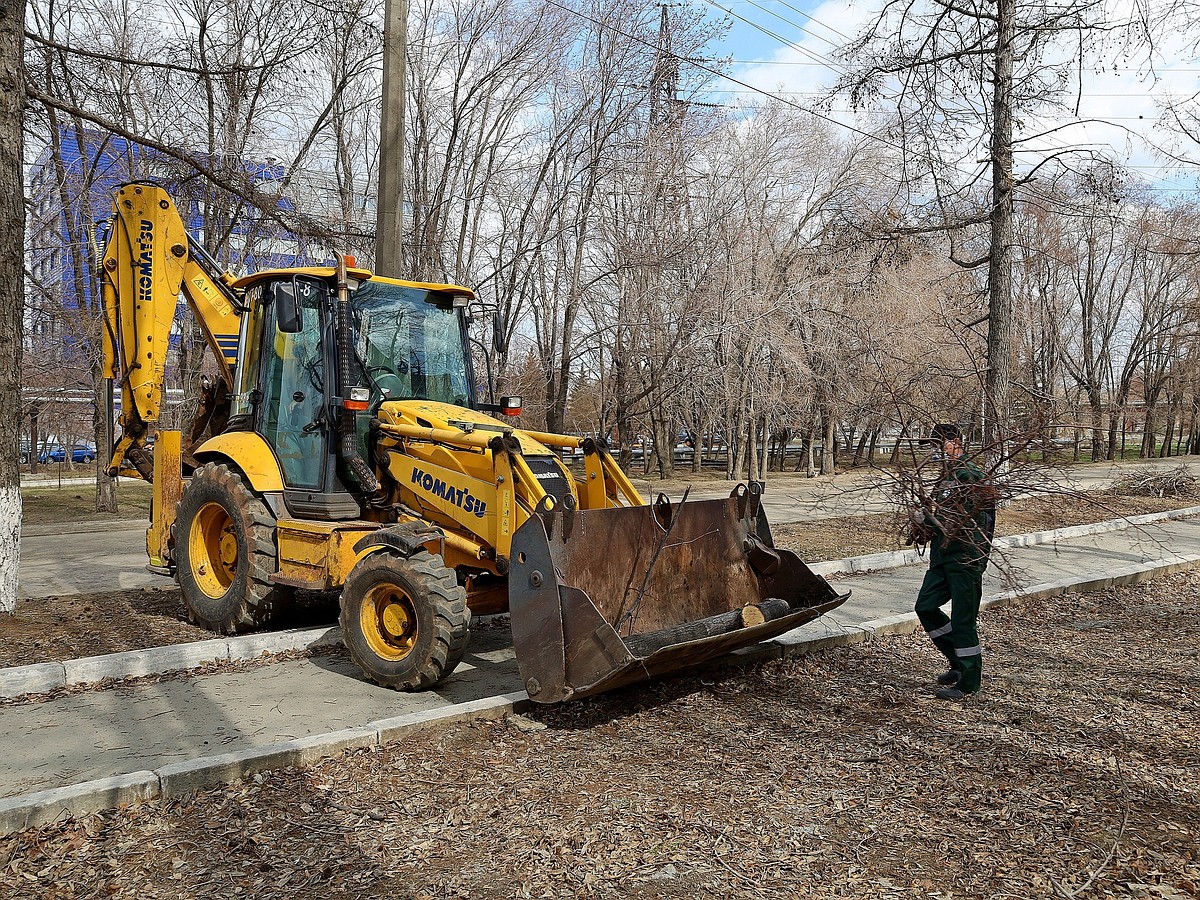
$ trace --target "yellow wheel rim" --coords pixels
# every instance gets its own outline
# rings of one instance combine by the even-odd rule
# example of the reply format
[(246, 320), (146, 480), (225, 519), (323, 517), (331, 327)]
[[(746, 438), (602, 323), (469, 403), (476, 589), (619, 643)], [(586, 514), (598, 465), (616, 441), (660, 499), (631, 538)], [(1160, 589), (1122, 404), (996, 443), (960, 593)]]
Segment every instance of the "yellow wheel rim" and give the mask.
[(238, 544), (232, 521), (224, 507), (217, 503), (210, 502), (201, 507), (191, 524), (188, 538), (192, 573), (197, 586), (209, 597), (219, 599), (226, 594), (236, 575), (238, 556)]
[(360, 607), (359, 613), (361, 630), (372, 652), (379, 658), (394, 661), (401, 661), (410, 654), (415, 646), (419, 635), (419, 629), (414, 605), (411, 599), (400, 587), (390, 584), (379, 584), (368, 590)]

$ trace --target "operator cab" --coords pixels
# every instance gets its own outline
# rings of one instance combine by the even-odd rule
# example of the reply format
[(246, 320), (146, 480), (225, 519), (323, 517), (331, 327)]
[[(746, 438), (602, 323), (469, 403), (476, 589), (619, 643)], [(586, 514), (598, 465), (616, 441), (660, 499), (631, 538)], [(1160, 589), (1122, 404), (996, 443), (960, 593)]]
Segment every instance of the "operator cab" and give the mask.
[(241, 323), (239, 364), (236, 371), (230, 428), (258, 431), (278, 458), (285, 486), (284, 501), (293, 516), (340, 519), (360, 517), (360, 503), (346, 485), (354, 484), (339, 457), (337, 421), (342, 397), (366, 400), (366, 415), (359, 416), (358, 447), (360, 456), (369, 460), (368, 421), (387, 400), (426, 399), (474, 409), (474, 380), (467, 340), (465, 309), (473, 295), (468, 289), (450, 285), (422, 284), (372, 276), (364, 270), (349, 270), (352, 360), (349, 385), (339, 386), (336, 331), (336, 275), (333, 269), (296, 269), (260, 273), (240, 280), (247, 309)]

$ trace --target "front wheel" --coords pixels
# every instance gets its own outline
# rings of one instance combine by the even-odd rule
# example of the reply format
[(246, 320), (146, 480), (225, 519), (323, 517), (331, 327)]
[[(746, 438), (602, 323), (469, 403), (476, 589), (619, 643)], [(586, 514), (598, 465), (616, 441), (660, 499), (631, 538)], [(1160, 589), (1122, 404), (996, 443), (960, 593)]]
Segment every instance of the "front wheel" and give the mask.
[(206, 628), (225, 634), (234, 634), (265, 626), (289, 599), (288, 589), (274, 585), (268, 578), (278, 569), (274, 519), (263, 500), (248, 487), (240, 473), (223, 464), (211, 463), (198, 467), (182, 492), (174, 531), (177, 577), (190, 620)]
[(423, 550), (406, 559), (380, 550), (360, 560), (350, 572), (342, 592), (340, 621), (343, 641), (354, 661), (372, 681), (387, 687), (411, 691), (424, 690), (447, 678), (461, 660), (469, 639), (470, 613), (466, 605), (466, 592), (440, 558)]

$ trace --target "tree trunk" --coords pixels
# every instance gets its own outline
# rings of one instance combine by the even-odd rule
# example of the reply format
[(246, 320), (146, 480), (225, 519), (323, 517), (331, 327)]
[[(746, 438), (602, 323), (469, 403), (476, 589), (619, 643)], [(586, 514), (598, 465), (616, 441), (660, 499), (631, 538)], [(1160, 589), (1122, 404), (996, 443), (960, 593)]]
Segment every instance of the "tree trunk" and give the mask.
[(815, 459), (814, 455), (817, 432), (817, 421), (815, 417), (811, 422), (809, 432), (805, 440), (806, 477), (810, 478), (815, 477), (816, 471)]
[(1164, 439), (1159, 455), (1160, 458), (1165, 458), (1171, 456), (1171, 445), (1174, 439), (1174, 433), (1176, 418), (1176, 412), (1174, 398), (1172, 398), (1168, 405)]
[(742, 431), (745, 414), (744, 406), (740, 402), (734, 407), (732, 420), (727, 420), (728, 436), (727, 468), (726, 475), (727, 480), (738, 480), (742, 467), (745, 441), (743, 440)]
[(660, 404), (651, 415), (651, 423), (657, 466), (660, 478), (668, 479), (674, 476), (674, 440), (675, 436), (672, 432), (671, 423)]
[(1148, 404), (1145, 409), (1141, 446), (1139, 454), (1140, 458), (1145, 458), (1154, 457), (1156, 448), (1155, 435), (1156, 424), (1153, 407)]
[(769, 461), (770, 435), (769, 424), (766, 418), (762, 417), (759, 424), (762, 436), (762, 440), (760, 448), (759, 467), (759, 480), (765, 483), (770, 467)]
[(836, 420), (830, 409), (825, 411), (825, 423), (820, 473), (822, 475), (831, 475), (835, 474), (836, 458)]
[(761, 480), (761, 475), (758, 470), (759, 457), (757, 436), (758, 428), (758, 422), (754, 415), (752, 410), (746, 421), (747, 447), (747, 480), (751, 482)]
[(1101, 398), (1097, 389), (1089, 394), (1089, 403), (1091, 418), (1090, 426), (1091, 438), (1091, 461), (1100, 461), (1103, 457), (1103, 411)]
[(860, 466), (863, 456), (870, 433), (868, 429), (864, 428), (860, 433), (858, 441), (854, 451), (851, 466), (855, 467)]
[(38, 470), (40, 449), (39, 418), (41, 411), (41, 401), (33, 401), (30, 412), (30, 452), (29, 461), (31, 474), (36, 474)]
[(0, 611), (13, 612), (17, 600), (22, 506), (20, 489), (19, 444), (21, 420), (21, 372), (23, 341), (23, 310), (25, 219), (23, 169), (23, 114), (25, 99), (23, 64), (24, 3), (6, 0), (0, 8)]
[(95, 483), (96, 491), (95, 508), (97, 512), (118, 513), (118, 502), (115, 487), (115, 480), (108, 475), (107, 468), (110, 460), (108, 454), (112, 446), (112, 434), (113, 422), (109, 412), (109, 387), (98, 363), (92, 367), (91, 379), (93, 390), (93, 430), (96, 449), (96, 468)]
[(1012, 291), (1013, 197), (1012, 97), (1015, 25), (1015, 0), (996, 0), (997, 27), (993, 89), (993, 127), (991, 135), (991, 155), (993, 202), (990, 224), (991, 248), (988, 273), (989, 317), (986, 398), (990, 408), (985, 422), (984, 445), (1002, 459), (1009, 415), (1010, 391)]

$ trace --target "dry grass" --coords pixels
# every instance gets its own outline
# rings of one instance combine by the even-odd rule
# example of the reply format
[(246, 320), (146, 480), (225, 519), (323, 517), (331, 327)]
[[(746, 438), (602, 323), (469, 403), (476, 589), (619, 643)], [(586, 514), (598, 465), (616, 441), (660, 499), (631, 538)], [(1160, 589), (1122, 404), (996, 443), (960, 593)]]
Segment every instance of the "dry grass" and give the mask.
[(95, 486), (93, 482), (70, 482), (59, 487), (53, 483), (24, 487), (22, 491), (22, 522), (26, 525), (43, 525), (89, 521), (112, 521), (136, 519), (148, 519), (151, 487), (144, 482), (123, 478), (118, 485), (118, 514), (99, 513), (95, 511)]
[[(1042, 497), (1017, 500), (1001, 509), (998, 514), (996, 532), (997, 536), (1020, 534), (1173, 509), (1188, 505), (1177, 497), (1119, 496), (1105, 491), (1067, 497)], [(813, 522), (775, 525), (771, 528), (777, 543), (795, 551), (808, 562), (902, 549), (900, 530), (894, 515), (886, 514), (850, 516)]]
[(166, 804), (145, 805), (0, 838), (0, 898), (433, 898), (566, 897), (885, 898), (1195, 897), (1200, 883), (1200, 668), (1200, 572), (1143, 585), (993, 611), (983, 621), (988, 677), (982, 696), (958, 706), (932, 700), (929, 680), (940, 667), (923, 636), (891, 637), (751, 669), (670, 681), (492, 723), (455, 726), (379, 750), (354, 752), (306, 770), (284, 770)]

